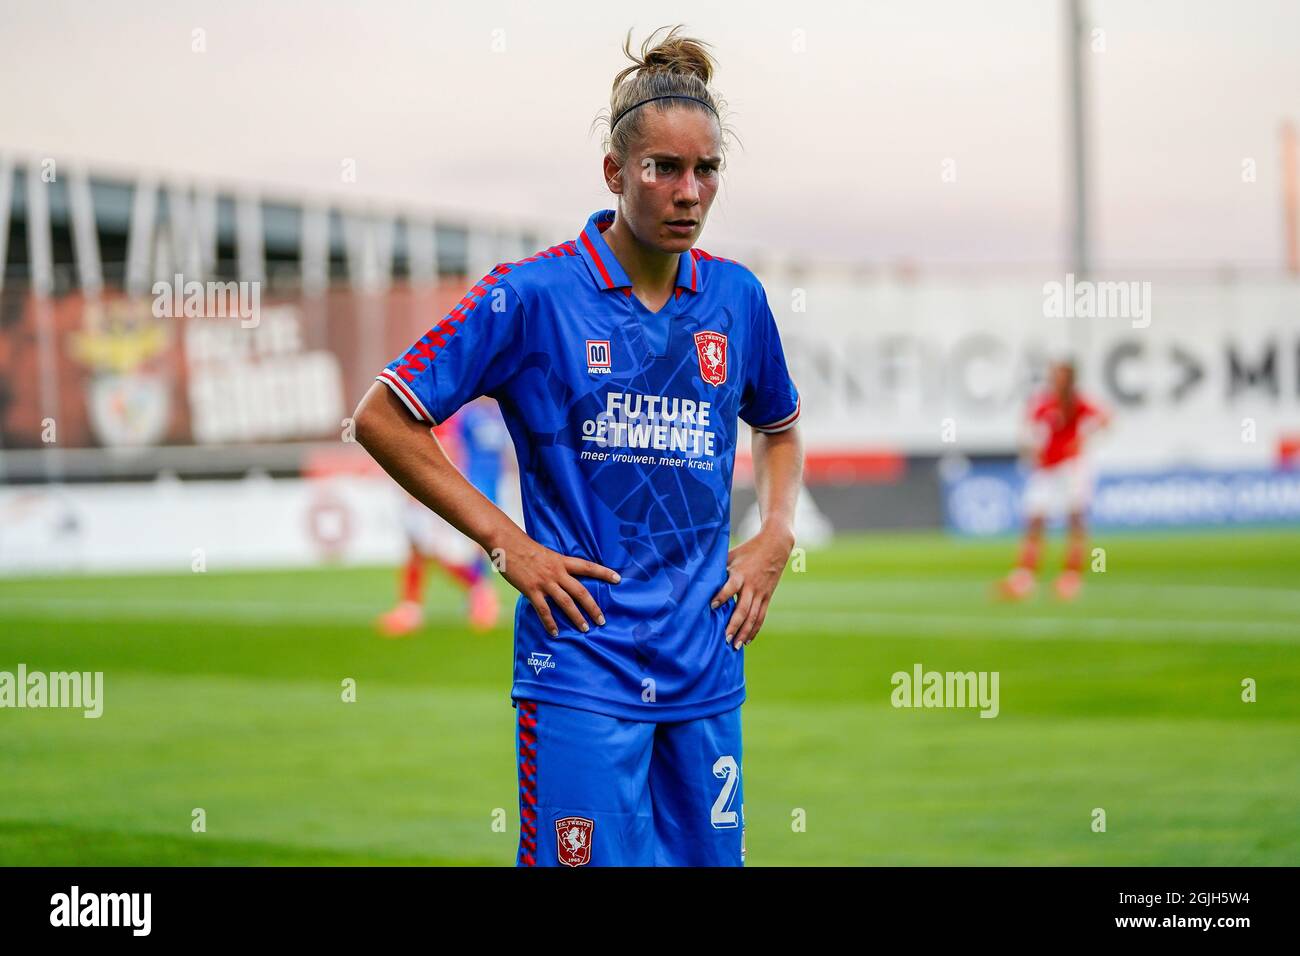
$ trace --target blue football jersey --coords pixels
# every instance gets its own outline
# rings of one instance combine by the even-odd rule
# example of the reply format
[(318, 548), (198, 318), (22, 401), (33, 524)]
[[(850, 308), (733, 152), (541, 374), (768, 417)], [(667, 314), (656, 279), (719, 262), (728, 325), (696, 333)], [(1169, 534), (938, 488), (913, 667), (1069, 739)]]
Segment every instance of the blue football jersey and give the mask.
[(659, 312), (650, 312), (631, 291), (631, 282), (603, 237), (616, 213), (606, 209), (592, 214), (577, 239), (491, 270), (436, 326), (378, 375), (417, 418), (435, 425), (480, 394), (496, 398), (517, 453), (526, 533), (547, 548), (607, 566), (621, 574), (620, 584), (581, 578), (607, 618), (583, 633), (553, 607), (559, 634), (551, 637), (524, 596), (516, 603), (513, 698), (546, 701), (633, 720), (676, 721), (720, 714), (744, 701), (743, 650), (732, 650), (723, 636), (736, 599), (712, 610), (709, 601), (727, 580), (731, 487), (739, 419), (769, 434), (793, 427), (800, 414), (800, 398), (787, 368), (775, 321), (762, 285), (744, 265), (694, 249), (680, 255), (675, 292)]

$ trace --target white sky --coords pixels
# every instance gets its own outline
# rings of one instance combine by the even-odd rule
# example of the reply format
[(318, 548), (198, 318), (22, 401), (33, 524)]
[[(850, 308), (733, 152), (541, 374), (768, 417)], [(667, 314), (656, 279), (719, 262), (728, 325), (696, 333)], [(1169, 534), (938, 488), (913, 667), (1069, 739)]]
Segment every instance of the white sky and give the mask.
[[(556, 2), (373, 2), (6, 0), (0, 6), (0, 150), (18, 156), (52, 156), (276, 186), (293, 193), (332, 193), (541, 220), (558, 232), (545, 241), (571, 238), (591, 211), (612, 205), (601, 183), (599, 135), (587, 131), (624, 62), (620, 43), (629, 26), (637, 43), (654, 26), (678, 22), (713, 45), (721, 66), (716, 81), (745, 147), (736, 150), (701, 243), (706, 250), (743, 242), (835, 260), (995, 263), (1056, 261), (1066, 250), (1066, 105), (1059, 0), (747, 3), (637, 4), (623, 0)], [(1284, 116), (1300, 121), (1300, 3), (1280, 0), (1091, 0), (1091, 22), (1104, 31), (1105, 51), (1088, 54), (1093, 80), (1095, 255), (1104, 262), (1277, 266), (1282, 256), (1278, 126)], [(344, 157), (357, 160), (358, 183), (340, 182)], [(957, 183), (939, 178), (943, 159), (956, 160)], [(1257, 161), (1258, 181), (1242, 183), (1244, 158)], [(206, 53), (190, 50), (194, 28), (206, 30)], [(806, 52), (791, 50), (794, 30), (806, 31)], [(493, 30), (504, 30), (505, 52), (492, 52)]]

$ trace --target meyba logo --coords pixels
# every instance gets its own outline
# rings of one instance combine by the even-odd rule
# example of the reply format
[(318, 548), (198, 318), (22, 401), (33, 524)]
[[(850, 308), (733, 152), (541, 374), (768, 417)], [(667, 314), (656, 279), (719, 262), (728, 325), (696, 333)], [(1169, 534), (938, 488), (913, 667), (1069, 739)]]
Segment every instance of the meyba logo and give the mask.
[(586, 360), (589, 374), (611, 374), (612, 368), (612, 354), (609, 340), (586, 340)]
[(56, 927), (131, 927), (134, 936), (148, 936), (151, 929), (151, 893), (81, 893), (77, 885), (73, 885), (69, 893), (56, 893), (51, 898), (50, 925)]
[(534, 668), (536, 674), (539, 676), (543, 669), (553, 669), (557, 666), (552, 659), (552, 655), (548, 653), (540, 653), (535, 651), (530, 653), (525, 664)]
[(891, 705), (896, 708), (981, 708), (980, 718), (995, 718), (999, 712), (999, 671), (963, 672), (925, 671), (921, 663), (915, 663), (911, 673), (904, 671), (895, 672), (890, 679), (894, 689), (891, 695)]
[(1068, 273), (1065, 283), (1053, 281), (1045, 283), (1043, 287), (1044, 302), (1043, 313), (1045, 318), (1129, 318), (1133, 328), (1147, 328), (1151, 322), (1151, 282), (1095, 282), (1088, 280), (1076, 281), (1074, 273)]

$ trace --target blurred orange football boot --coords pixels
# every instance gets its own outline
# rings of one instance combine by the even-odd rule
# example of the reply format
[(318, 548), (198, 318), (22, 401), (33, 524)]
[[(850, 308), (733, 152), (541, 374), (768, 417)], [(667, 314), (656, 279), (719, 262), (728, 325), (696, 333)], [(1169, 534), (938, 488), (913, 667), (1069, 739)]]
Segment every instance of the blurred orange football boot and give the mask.
[(1004, 600), (1013, 601), (1023, 600), (1032, 594), (1037, 586), (1033, 573), (1024, 567), (1018, 567), (997, 583), (997, 595)]
[(1055, 582), (1055, 590), (1058, 598), (1065, 601), (1074, 600), (1079, 594), (1082, 582), (1080, 572), (1070, 570), (1062, 573)]
[(403, 601), (390, 611), (380, 616), (376, 622), (376, 628), (382, 636), (389, 638), (399, 638), (408, 636), (418, 630), (423, 625), (423, 610), (419, 603), (408, 601)]

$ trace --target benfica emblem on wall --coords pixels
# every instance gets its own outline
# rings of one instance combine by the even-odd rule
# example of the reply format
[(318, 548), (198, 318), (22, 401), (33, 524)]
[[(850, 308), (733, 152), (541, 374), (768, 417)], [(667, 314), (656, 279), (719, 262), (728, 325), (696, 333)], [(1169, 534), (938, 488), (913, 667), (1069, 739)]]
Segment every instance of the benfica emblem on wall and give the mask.
[(572, 867), (584, 865), (590, 862), (594, 821), (583, 817), (571, 816), (555, 820), (558, 858), (562, 864)]
[(694, 334), (701, 376), (708, 383), (715, 386), (721, 385), (727, 378), (727, 335), (712, 331), (699, 331)]

